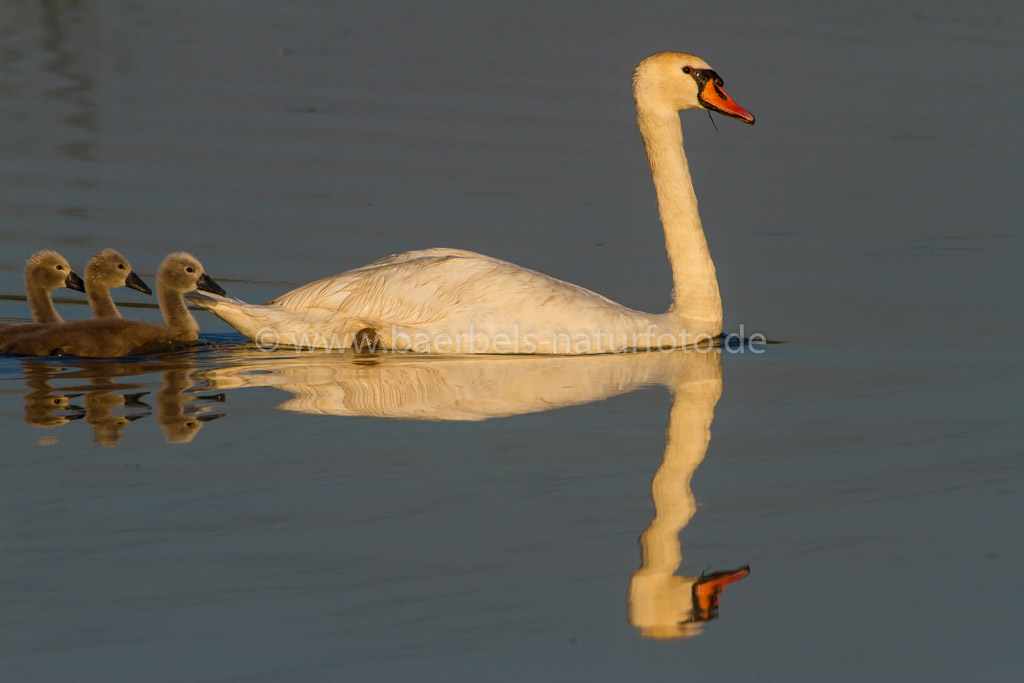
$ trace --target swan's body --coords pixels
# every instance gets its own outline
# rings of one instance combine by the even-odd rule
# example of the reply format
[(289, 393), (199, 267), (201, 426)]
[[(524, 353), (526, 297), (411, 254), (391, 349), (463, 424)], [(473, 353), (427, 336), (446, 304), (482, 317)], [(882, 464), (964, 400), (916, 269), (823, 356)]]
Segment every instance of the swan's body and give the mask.
[(84, 292), (83, 281), (71, 268), (67, 260), (57, 252), (46, 250), (35, 253), (27, 262), (24, 274), (27, 300), (35, 323), (20, 323), (0, 325), (0, 346), (17, 336), (40, 329), (44, 325), (64, 322), (52, 302), (52, 290), (65, 287)]
[(119, 318), (94, 318), (47, 326), (33, 333), (17, 337), (0, 348), (5, 353), (39, 356), (121, 357), (168, 349), (197, 341), (199, 327), (184, 303), (183, 294), (198, 288), (221, 295), (225, 293), (204, 271), (198, 260), (184, 252), (169, 255), (160, 266), (157, 276), (157, 292), (165, 324), (156, 324)]
[(688, 345), (722, 332), (722, 308), (715, 271), (703, 232), (682, 142), (678, 111), (704, 107), (753, 123), (754, 118), (720, 90), (721, 80), (702, 59), (682, 53), (659, 53), (641, 62), (635, 72), (633, 82), (638, 124), (648, 154), (673, 273), (673, 304), (667, 313), (652, 314), (631, 310), (589, 290), (498, 259), (456, 249), (432, 249), (403, 253), (306, 285), (260, 306), (226, 298), (197, 295), (188, 297), (262, 345), (340, 348), (370, 340), (383, 348), (439, 353), (502, 353), (583, 354)]
[(268, 346), (280, 344), (302, 347), (343, 348), (355, 346), (357, 333), (370, 329), (381, 347), (435, 353), (596, 353), (656, 345), (660, 334), (672, 335), (672, 347), (679, 332), (670, 314), (654, 315), (631, 310), (584, 288), (491, 257), (455, 249), (431, 249), (397, 254), (354, 270), (308, 284), (261, 306), (201, 294), (188, 296), (191, 301), (209, 309), (251, 339)]
[(149, 288), (133, 270), (129, 262), (118, 251), (111, 249), (106, 249), (92, 256), (85, 268), (85, 289), (93, 315), (97, 318), (122, 318), (111, 297), (111, 289), (125, 286), (147, 294), (153, 293)]

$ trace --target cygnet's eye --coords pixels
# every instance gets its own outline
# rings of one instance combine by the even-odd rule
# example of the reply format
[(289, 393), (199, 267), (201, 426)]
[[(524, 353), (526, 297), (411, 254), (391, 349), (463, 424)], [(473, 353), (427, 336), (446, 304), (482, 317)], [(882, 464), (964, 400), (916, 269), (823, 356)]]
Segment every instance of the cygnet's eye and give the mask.
[(683, 73), (688, 74), (692, 73), (691, 72), (691, 68), (688, 66), (684, 66), (682, 69)]
[(60, 271), (63, 270), (63, 266), (61, 265), (56, 265), (56, 270)]
[(125, 268), (125, 266), (124, 265), (119, 263), (118, 265), (118, 269), (124, 270)]
[(191, 273), (195, 272), (194, 271), (194, 268), (192, 267), (186, 267), (186, 272)]

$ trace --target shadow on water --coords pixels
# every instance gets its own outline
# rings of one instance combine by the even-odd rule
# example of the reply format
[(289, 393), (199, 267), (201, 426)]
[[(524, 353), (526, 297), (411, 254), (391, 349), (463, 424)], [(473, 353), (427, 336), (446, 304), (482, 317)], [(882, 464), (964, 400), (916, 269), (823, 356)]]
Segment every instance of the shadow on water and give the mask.
[[(169, 443), (185, 443), (194, 440), (204, 423), (226, 415), (229, 392), (255, 387), (272, 388), (292, 395), (278, 408), (308, 414), (418, 420), (476, 421), (550, 410), (597, 401), (650, 385), (666, 385), (672, 395), (664, 456), (651, 485), (655, 516), (640, 538), (642, 562), (629, 581), (627, 618), (643, 637), (655, 639), (687, 638), (701, 633), (705, 622), (717, 617), (719, 596), (726, 586), (747, 576), (748, 566), (691, 577), (676, 574), (683, 560), (679, 536), (697, 510), (690, 482), (709, 447), (714, 410), (722, 391), (721, 348), (591, 356), (436, 357), (398, 354), (320, 353), (266, 353), (250, 347), (238, 346), (137, 361), (24, 361), (26, 422), (37, 427), (60, 427), (79, 420), (92, 428), (96, 443), (117, 446), (130, 423), (154, 415)], [(144, 374), (159, 376), (162, 387), (148, 401)]]

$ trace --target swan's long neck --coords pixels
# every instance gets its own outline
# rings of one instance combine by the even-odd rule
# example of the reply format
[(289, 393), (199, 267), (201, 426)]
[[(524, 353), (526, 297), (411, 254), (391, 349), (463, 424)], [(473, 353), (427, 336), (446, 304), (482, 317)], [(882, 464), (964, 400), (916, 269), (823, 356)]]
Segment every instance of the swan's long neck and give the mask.
[(637, 109), (638, 124), (646, 149), (656, 192), (659, 211), (665, 233), (666, 247), (673, 274), (674, 289), (669, 314), (678, 319), (688, 333), (718, 335), (722, 328), (722, 305), (716, 274), (698, 212), (698, 206), (685, 153), (678, 112), (673, 110), (655, 111), (638, 102)]
[(95, 285), (88, 287), (87, 297), (94, 316), (98, 318), (119, 318), (122, 316), (115, 305), (111, 295), (111, 291), (107, 286)]
[(38, 286), (26, 276), (26, 296), (34, 320), (38, 323), (58, 323), (63, 322), (61, 316), (57, 313), (52, 300), (51, 293), (48, 289)]
[(166, 324), (173, 332), (193, 340), (198, 337), (199, 325), (187, 307), (181, 293), (165, 287), (158, 287), (158, 296), (160, 308)]

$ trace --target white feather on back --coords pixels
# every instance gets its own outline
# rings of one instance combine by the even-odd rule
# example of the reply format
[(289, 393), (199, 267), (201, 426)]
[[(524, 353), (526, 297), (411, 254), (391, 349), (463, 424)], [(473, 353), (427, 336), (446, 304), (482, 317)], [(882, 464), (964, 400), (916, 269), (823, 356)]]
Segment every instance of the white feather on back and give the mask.
[[(562, 327), (570, 318), (586, 326), (598, 326), (621, 315), (632, 320), (636, 313), (592, 291), (495, 258), (463, 250), (438, 248), (401, 253), (379, 260), (360, 268), (312, 282), (267, 303), (296, 314), (341, 316), (364, 322), (369, 326), (421, 327), (468, 316), (475, 320), (479, 329), (513, 321), (525, 324)], [(580, 319), (589, 312), (591, 319), (587, 323)]]

